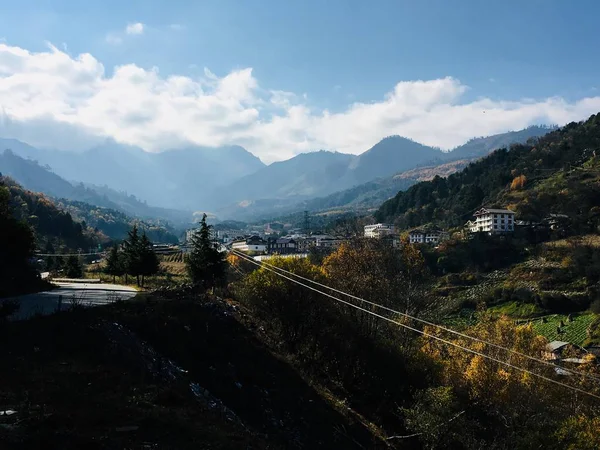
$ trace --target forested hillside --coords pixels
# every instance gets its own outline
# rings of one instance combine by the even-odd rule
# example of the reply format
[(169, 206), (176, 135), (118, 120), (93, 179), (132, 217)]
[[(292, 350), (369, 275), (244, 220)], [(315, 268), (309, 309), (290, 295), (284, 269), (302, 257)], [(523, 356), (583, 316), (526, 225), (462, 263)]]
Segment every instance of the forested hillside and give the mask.
[(6, 150), (0, 154), (0, 172), (11, 177), (24, 187), (35, 192), (41, 192), (54, 198), (62, 198), (74, 201), (81, 202), (122, 212), (128, 215), (144, 219), (149, 218), (158, 218), (180, 224), (186, 224), (192, 220), (191, 212), (182, 211), (151, 206), (133, 195), (112, 189), (107, 186), (84, 185), (83, 183), (72, 183), (53, 172), (49, 166), (42, 166), (37, 160), (25, 159), (10, 150)]
[[(569, 124), (528, 144), (516, 144), (507, 149), (501, 149), (478, 161), (471, 164), (463, 170), (446, 178), (437, 177), (430, 181), (419, 183), (384, 203), (376, 213), (377, 221), (393, 221), (403, 228), (417, 226), (432, 222), (440, 225), (452, 227), (464, 224), (475, 210), (482, 206), (509, 206), (516, 209), (518, 214), (529, 220), (541, 220), (550, 213), (569, 214), (582, 232), (591, 230), (598, 226), (600, 198), (596, 153), (600, 150), (600, 115), (593, 115), (585, 122)], [(550, 190), (537, 188), (543, 184), (547, 187), (555, 186)]]
[(36, 248), (42, 249), (51, 244), (56, 251), (63, 249), (75, 250), (80, 248), (86, 250), (108, 240), (106, 236), (73, 219), (70, 213), (60, 209), (47, 197), (42, 194), (32, 192), (25, 189), (8, 177), (0, 177), (0, 183), (7, 188), (9, 195), (9, 202), (13, 217), (17, 220), (29, 225), (34, 232)]
[(163, 222), (159, 220), (138, 220), (120, 211), (114, 209), (95, 206), (84, 202), (72, 201), (64, 199), (59, 199), (54, 202), (59, 208), (70, 213), (76, 219), (84, 222), (90, 227), (98, 230), (105, 235), (115, 240), (119, 240), (124, 239), (131, 228), (135, 224), (146, 233), (149, 239), (154, 242), (167, 243), (177, 243), (178, 239), (173, 229), (167, 222)]

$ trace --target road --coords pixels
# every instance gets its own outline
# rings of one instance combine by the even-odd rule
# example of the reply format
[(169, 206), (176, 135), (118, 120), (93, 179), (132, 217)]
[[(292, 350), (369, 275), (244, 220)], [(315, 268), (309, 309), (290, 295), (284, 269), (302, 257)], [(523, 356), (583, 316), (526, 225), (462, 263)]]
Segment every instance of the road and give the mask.
[(108, 304), (118, 300), (127, 300), (132, 298), (137, 294), (136, 290), (130, 287), (112, 284), (63, 283), (56, 283), (59, 287), (53, 290), (20, 296), (12, 298), (19, 301), (20, 307), (18, 311), (10, 317), (10, 320), (24, 320), (38, 313), (44, 315), (53, 313), (57, 310), (60, 298), (62, 297), (61, 309), (65, 310), (71, 308), (72, 303), (77, 303), (86, 306), (95, 306)]

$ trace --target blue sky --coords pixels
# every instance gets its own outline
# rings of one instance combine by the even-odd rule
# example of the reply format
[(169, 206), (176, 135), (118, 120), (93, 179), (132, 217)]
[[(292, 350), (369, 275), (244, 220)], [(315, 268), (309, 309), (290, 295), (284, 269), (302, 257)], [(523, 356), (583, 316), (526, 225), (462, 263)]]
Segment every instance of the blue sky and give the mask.
[[(250, 67), (261, 92), (282, 91), (296, 95), (314, 116), (321, 116), (325, 109), (330, 113), (344, 113), (355, 103), (368, 104), (381, 101), (402, 81), (454, 79), (464, 88), (451, 103), (468, 103), (484, 99), (494, 102), (543, 101), (558, 97), (564, 102), (571, 103), (600, 95), (597, 19), (600, 15), (600, 3), (593, 1), (570, 2), (549, 0), (532, 0), (495, 2), (468, 0), (373, 1), (240, 1), (161, 1), (69, 0), (41, 1), (21, 0), (0, 5), (0, 36), (8, 46), (45, 53), (48, 41), (74, 58), (83, 53), (89, 53), (104, 66), (106, 78), (112, 76), (114, 67), (131, 64), (146, 70), (158, 68), (160, 76), (181, 75), (194, 79), (205, 76), (204, 67), (220, 78)], [(375, 138), (355, 139), (345, 147), (333, 140), (308, 138), (294, 149), (280, 150), (282, 157), (301, 151), (316, 150), (312, 145), (357, 152), (358, 145), (365, 145)], [(523, 120), (467, 132), (479, 135), (544, 119), (560, 121), (561, 115), (544, 117), (539, 111)], [(136, 23), (144, 24), (139, 34), (126, 34), (125, 26)], [(450, 147), (460, 140), (441, 138), (430, 143)], [(253, 136), (232, 140), (241, 144), (267, 138)], [(266, 120), (273, 111), (260, 109), (260, 120)], [(211, 144), (211, 139), (194, 139), (198, 144)], [(405, 127), (410, 137), (421, 138), (409, 127)], [(571, 114), (587, 114), (591, 109), (587, 107)], [(227, 141), (220, 138), (213, 141), (216, 146)], [(273, 149), (267, 159), (278, 159)], [(130, 143), (137, 143), (133, 138), (120, 139)]]

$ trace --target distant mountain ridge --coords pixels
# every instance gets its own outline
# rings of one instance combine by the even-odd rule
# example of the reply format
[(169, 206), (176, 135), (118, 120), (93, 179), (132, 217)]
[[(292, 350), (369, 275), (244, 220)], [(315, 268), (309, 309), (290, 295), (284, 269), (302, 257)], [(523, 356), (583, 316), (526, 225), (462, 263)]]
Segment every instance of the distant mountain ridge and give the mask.
[(600, 217), (598, 205), (600, 205), (598, 160), (595, 150), (600, 144), (600, 113), (582, 122), (569, 124), (557, 129), (534, 141), (513, 145), (509, 148), (500, 148), (446, 178), (437, 177), (429, 181), (423, 181), (383, 203), (375, 214), (376, 220), (396, 223), (401, 228), (410, 228), (430, 223), (446, 227), (463, 226), (476, 210), (484, 206), (509, 208), (517, 213), (517, 217), (527, 221), (540, 222), (551, 213), (565, 215), (584, 232), (596, 232)]
[[(267, 165), (240, 146), (225, 146), (217, 148), (192, 147), (155, 153), (148, 153), (137, 147), (119, 144), (111, 140), (84, 152), (73, 153), (54, 150), (41, 150), (13, 139), (0, 139), (0, 149), (9, 148), (17, 155), (35, 160), (75, 186), (86, 187), (97, 193), (102, 192), (115, 204), (115, 197), (108, 192), (124, 192), (153, 205), (171, 209), (211, 211), (221, 218), (235, 218), (261, 203), (267, 212), (270, 204), (285, 208), (355, 188), (417, 167), (435, 166), (455, 160), (474, 159), (487, 155), (491, 150), (546, 134), (550, 129), (546, 127), (530, 127), (524, 130), (474, 139), (448, 153), (399, 136), (386, 137), (359, 156), (322, 150), (298, 155), (290, 159)], [(390, 189), (394, 182), (385, 182), (385, 189)], [(372, 198), (385, 200), (381, 192)], [(404, 188), (408, 182), (396, 183)], [(123, 209), (127, 201), (121, 198)], [(100, 204), (111, 208), (116, 206)], [(69, 197), (81, 201), (87, 200)]]
[(143, 218), (157, 218), (167, 220), (173, 223), (189, 223), (192, 219), (192, 213), (184, 211), (149, 206), (135, 197), (103, 186), (84, 185), (84, 183), (72, 184), (51, 171), (49, 167), (43, 167), (36, 161), (22, 158), (10, 150), (0, 151), (0, 173), (9, 176), (30, 191), (43, 193), (54, 198), (82, 202), (99, 207), (120, 211), (134, 217)]

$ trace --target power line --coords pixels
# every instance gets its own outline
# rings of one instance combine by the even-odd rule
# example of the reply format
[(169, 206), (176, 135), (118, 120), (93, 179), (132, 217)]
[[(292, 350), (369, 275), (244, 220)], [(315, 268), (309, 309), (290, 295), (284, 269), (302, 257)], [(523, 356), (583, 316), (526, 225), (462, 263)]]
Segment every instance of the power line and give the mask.
[(600, 400), (600, 396), (577, 387), (569, 385), (545, 376), (524, 368), (520, 367), (478, 351), (460, 345), (456, 343), (428, 333), (366, 309), (305, 284), (284, 275), (256, 261), (250, 257), (244, 256), (244, 258), (256, 265), (292, 282), (339, 302), (356, 309), (407, 329), (427, 337), (487, 359), (530, 375), (569, 389), (585, 394)]
[[(551, 362), (522, 353), (504, 346), (480, 339), (423, 319), (398, 311), (383, 305), (372, 302), (326, 285), (265, 262), (260, 261), (265, 265), (277, 270), (281, 271), (314, 284), (359, 301), (402, 316), (421, 323), (467, 339), (470, 339), (513, 354), (554, 368), (557, 366)], [(565, 368), (560, 369), (570, 373), (595, 380), (600, 382), (600, 378), (592, 375), (579, 372)]]
[(43, 253), (45, 254), (37, 253), (33, 255), (35, 256), (54, 257), (54, 256), (58, 257), (79, 256), (103, 255), (105, 255), (105, 252), (99, 252), (101, 253), (95, 252), (97, 253), (80, 253), (60, 254), (49, 254)]

